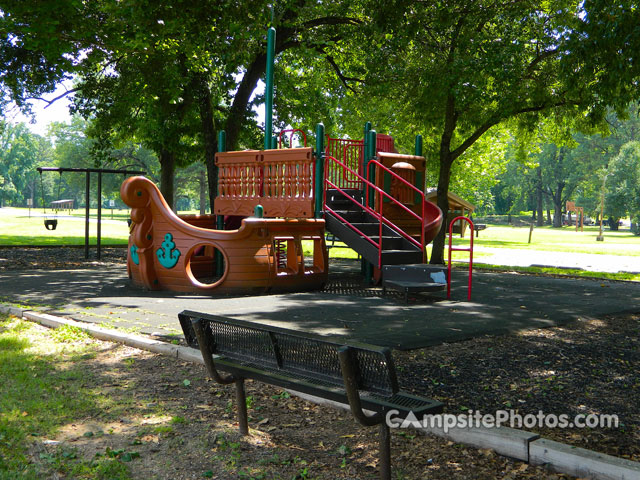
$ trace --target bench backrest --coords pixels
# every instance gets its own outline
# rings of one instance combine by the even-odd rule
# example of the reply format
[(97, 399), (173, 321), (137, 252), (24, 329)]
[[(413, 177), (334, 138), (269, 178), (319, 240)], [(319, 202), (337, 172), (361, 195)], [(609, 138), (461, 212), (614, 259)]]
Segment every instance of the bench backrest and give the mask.
[(391, 396), (399, 390), (391, 353), (388, 348), (359, 343), (332, 341), (322, 336), (301, 332), (219, 316), (190, 311), (183, 311), (178, 315), (187, 342), (190, 346), (198, 348), (198, 343), (191, 323), (191, 319), (201, 319), (204, 323), (204, 328), (209, 348), (212, 353), (246, 366), (274, 370), (291, 375), (306, 377), (340, 387), (344, 385), (338, 354), (338, 349), (345, 345), (350, 346), (357, 373), (359, 390)]

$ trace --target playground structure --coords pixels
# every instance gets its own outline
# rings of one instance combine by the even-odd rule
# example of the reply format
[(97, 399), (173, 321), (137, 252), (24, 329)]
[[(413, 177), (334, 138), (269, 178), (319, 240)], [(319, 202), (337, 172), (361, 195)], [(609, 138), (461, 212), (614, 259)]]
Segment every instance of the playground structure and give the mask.
[[(328, 275), (328, 258), (325, 240), (326, 228), (372, 263), (372, 272), (379, 272), (383, 265), (422, 264), (425, 259), (425, 248), (441, 227), (442, 215), (437, 206), (425, 200), (422, 188), (425, 165), (424, 157), (379, 151), (364, 162), (365, 145), (370, 153), (378, 149), (393, 150), (392, 137), (370, 133), (371, 148), (361, 141), (327, 138), (327, 149), (322, 148), (325, 135), (315, 138), (324, 154), (317, 156), (311, 147), (225, 152), (218, 152), (215, 160), (218, 171), (218, 187), (213, 209), (214, 215), (175, 215), (168, 206), (156, 186), (144, 177), (131, 177), (121, 185), (121, 198), (132, 210), (128, 265), (129, 276), (134, 284), (150, 289), (162, 289), (185, 292), (264, 292), (319, 289), (326, 283)], [(226, 231), (224, 220), (243, 216), (240, 228)], [(339, 159), (327, 154), (336, 153), (343, 151)], [(368, 179), (362, 175), (367, 169), (371, 172)]]
[[(576, 233), (578, 230), (578, 222), (579, 224), (581, 233), (583, 231), (584, 215), (584, 207), (576, 207), (575, 202), (567, 201), (566, 204), (566, 210), (569, 214), (569, 212), (575, 212), (576, 216), (576, 222), (575, 227)], [(579, 223), (578, 220), (578, 214), (579, 216)]]
[[(439, 232), (443, 219), (440, 209), (424, 197), (426, 160), (422, 155), (422, 137), (416, 136), (414, 155), (397, 154), (392, 136), (376, 134), (367, 122), (362, 140), (326, 137), (322, 123), (316, 127), (314, 149), (307, 147), (306, 134), (300, 130), (286, 130), (277, 137), (272, 136), (273, 69), (275, 30), (270, 27), (267, 38), (267, 64), (265, 98), (265, 129), (264, 150), (227, 151), (224, 131), (219, 133), (215, 164), (217, 183), (212, 215), (178, 216), (171, 211), (156, 186), (142, 177), (129, 178), (121, 186), (121, 198), (132, 210), (128, 262), (129, 276), (134, 284), (147, 288), (206, 293), (213, 292), (247, 292), (321, 289), (328, 279), (328, 255), (325, 240), (325, 229), (362, 256), (365, 279), (383, 279), (383, 267), (391, 265), (425, 265), (427, 246)], [(427, 273), (419, 283), (443, 289), (447, 285)], [(304, 146), (298, 148), (277, 148), (292, 145), (294, 134)]]

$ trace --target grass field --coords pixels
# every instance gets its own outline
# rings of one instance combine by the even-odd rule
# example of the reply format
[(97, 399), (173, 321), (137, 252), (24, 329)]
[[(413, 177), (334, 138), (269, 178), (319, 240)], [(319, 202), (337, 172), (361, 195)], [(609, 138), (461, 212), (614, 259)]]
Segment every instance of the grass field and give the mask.
[[(616, 232), (604, 229), (603, 233), (604, 241), (600, 242), (596, 241), (599, 231), (599, 227), (592, 226), (584, 228), (583, 232), (577, 231), (572, 227), (564, 227), (560, 230), (549, 227), (535, 227), (532, 236), (532, 242), (528, 244), (529, 232), (529, 227), (519, 227), (489, 224), (487, 229), (480, 232), (479, 238), (474, 238), (474, 246), (498, 248), (526, 249), (535, 250), (631, 256), (640, 256), (640, 237), (633, 235), (629, 230), (623, 230)], [(464, 240), (454, 236), (454, 245), (469, 245), (468, 235)]]
[[(0, 246), (39, 245), (84, 245), (85, 226), (84, 217), (72, 218), (65, 216), (58, 216), (58, 225), (56, 230), (48, 231), (44, 225), (44, 216), (34, 216), (42, 214), (32, 209), (32, 217), (28, 217), (28, 209), (0, 209)], [(105, 216), (101, 226), (101, 241), (103, 245), (119, 244), (126, 245), (129, 233), (126, 218), (119, 220), (112, 220)], [(90, 245), (96, 245), (97, 224), (94, 219), (90, 224)]]
[[(487, 229), (480, 232), (479, 238), (474, 238), (475, 258), (481, 258), (487, 254), (483, 253), (482, 248), (541, 250), (545, 251), (602, 254), (626, 256), (640, 256), (640, 237), (634, 235), (627, 230), (615, 232), (605, 229), (603, 242), (595, 241), (599, 231), (598, 227), (585, 227), (583, 232), (576, 232), (572, 226), (555, 229), (548, 227), (538, 227), (534, 229), (531, 243), (528, 243), (529, 227), (519, 227), (489, 224)], [(45, 229), (40, 211), (32, 210), (32, 217), (29, 218), (27, 209), (12, 209), (0, 209), (0, 245), (84, 245), (84, 212), (77, 210), (72, 212), (73, 219), (66, 216), (59, 216), (57, 230), (49, 231)], [(102, 237), (102, 244), (127, 244), (128, 228), (126, 222), (128, 211), (116, 210), (111, 220), (111, 210), (103, 210)], [(356, 258), (358, 254), (347, 248), (336, 248), (331, 251), (330, 256), (338, 258)], [(469, 240), (468, 235), (464, 239), (454, 236), (453, 243), (457, 246), (468, 246)], [(91, 244), (95, 244), (96, 224), (94, 219), (90, 225)], [(453, 256), (454, 260), (466, 259), (467, 254), (455, 252)], [(94, 208), (90, 213), (94, 218), (97, 212)]]

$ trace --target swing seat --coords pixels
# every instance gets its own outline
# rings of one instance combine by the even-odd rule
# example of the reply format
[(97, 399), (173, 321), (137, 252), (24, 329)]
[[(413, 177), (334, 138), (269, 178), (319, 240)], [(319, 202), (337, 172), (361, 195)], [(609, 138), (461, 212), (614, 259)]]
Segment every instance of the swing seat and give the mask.
[(47, 230), (56, 230), (58, 222), (58, 220), (56, 219), (45, 219), (44, 221), (44, 225)]

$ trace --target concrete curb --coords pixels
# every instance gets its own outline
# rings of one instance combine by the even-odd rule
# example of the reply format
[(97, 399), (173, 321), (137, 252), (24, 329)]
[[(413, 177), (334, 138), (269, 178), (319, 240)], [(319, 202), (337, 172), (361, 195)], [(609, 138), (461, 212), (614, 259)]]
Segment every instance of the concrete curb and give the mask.
[(72, 320), (38, 312), (0, 305), (0, 313), (6, 313), (33, 321), (47, 327), (53, 328), (57, 328), (63, 325), (67, 325), (79, 328), (97, 338), (101, 340), (109, 341), (123, 344), (143, 350), (168, 356), (195, 363), (204, 364), (200, 351), (189, 347), (174, 345), (140, 336), (103, 328), (92, 324)]
[[(536, 465), (547, 465), (555, 471), (583, 478), (602, 480), (631, 480), (640, 478), (640, 463), (560, 443), (540, 437), (535, 433), (504, 427), (490, 429), (474, 427), (466, 428), (450, 428), (446, 431), (441, 427), (421, 427), (416, 430), (423, 434), (433, 435), (478, 448), (492, 449), (499, 454)], [(90, 324), (14, 307), (0, 305), (0, 313), (22, 317), (48, 327), (55, 328), (65, 325), (73, 326), (81, 329), (98, 339), (113, 342), (195, 363), (204, 364), (200, 351), (189, 347), (178, 346), (136, 335), (114, 331)], [(287, 391), (310, 402), (348, 410), (348, 405), (335, 402), (291, 390)]]
[[(422, 433), (433, 435), (453, 441), (457, 443), (463, 443), (477, 448), (490, 449), (501, 455), (520, 460), (528, 463), (530, 458), (530, 443), (535, 440), (541, 437), (537, 434), (507, 427), (494, 428), (490, 429), (478, 427), (460, 428), (450, 428), (447, 430), (441, 427), (422, 427), (417, 429)], [(447, 422), (440, 422), (440, 426)]]
[(640, 478), (640, 463), (568, 445), (542, 438), (534, 441), (530, 444), (530, 463), (534, 465), (541, 465), (546, 464), (556, 471), (584, 478), (594, 478), (604, 480), (631, 480)]

